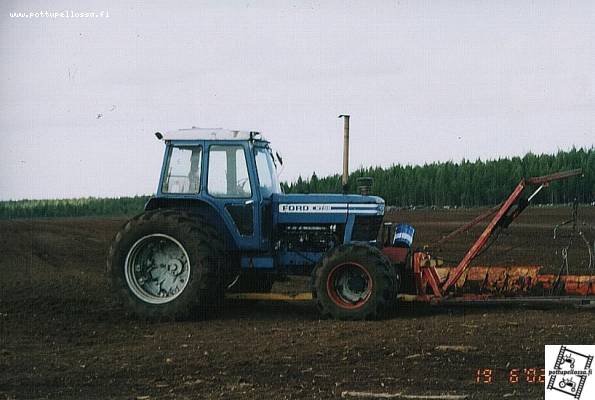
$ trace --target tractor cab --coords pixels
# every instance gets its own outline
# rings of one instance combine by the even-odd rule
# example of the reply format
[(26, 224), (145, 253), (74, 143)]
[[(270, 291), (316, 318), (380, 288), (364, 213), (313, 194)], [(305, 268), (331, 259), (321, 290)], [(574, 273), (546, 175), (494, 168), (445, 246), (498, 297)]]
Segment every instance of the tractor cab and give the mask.
[(243, 250), (257, 251), (264, 250), (268, 244), (268, 233), (263, 230), (263, 224), (259, 223), (270, 207), (273, 194), (280, 194), (281, 190), (277, 175), (275, 162), (268, 142), (257, 132), (193, 128), (169, 132), (161, 136), (166, 141), (166, 147), (160, 181), (155, 198), (149, 202), (148, 207), (170, 205), (183, 201), (186, 205), (206, 211), (214, 222), (227, 228), (225, 233), (231, 237), (236, 247)]

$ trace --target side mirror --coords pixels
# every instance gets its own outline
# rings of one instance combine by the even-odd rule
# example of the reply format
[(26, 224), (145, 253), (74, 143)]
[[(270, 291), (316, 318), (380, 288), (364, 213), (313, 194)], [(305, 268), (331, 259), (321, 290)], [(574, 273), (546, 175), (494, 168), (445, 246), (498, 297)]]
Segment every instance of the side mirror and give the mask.
[(277, 152), (275, 152), (275, 155), (277, 159), (278, 160), (280, 165), (283, 165), (283, 160), (279, 153)]

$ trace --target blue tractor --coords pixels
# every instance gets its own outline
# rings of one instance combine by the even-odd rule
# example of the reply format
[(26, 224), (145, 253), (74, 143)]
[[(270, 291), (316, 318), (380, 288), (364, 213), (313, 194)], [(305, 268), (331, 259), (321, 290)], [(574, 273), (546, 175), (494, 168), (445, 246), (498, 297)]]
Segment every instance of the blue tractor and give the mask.
[(143, 318), (184, 317), (194, 314), (207, 315), (220, 310), (225, 294), (232, 292), (270, 292), (273, 281), (292, 275), (311, 275), (312, 296), (322, 314), (339, 319), (354, 320), (370, 318), (395, 301), (398, 287), (398, 271), (379, 249), (377, 239), (386, 204), (382, 198), (365, 194), (283, 194), (277, 175), (277, 164), (283, 160), (271, 150), (269, 142), (256, 132), (193, 128), (155, 135), (165, 141), (165, 154), (157, 193), (147, 203), (144, 212), (127, 222), (115, 237), (109, 250), (108, 269), (112, 283), (130, 312)]

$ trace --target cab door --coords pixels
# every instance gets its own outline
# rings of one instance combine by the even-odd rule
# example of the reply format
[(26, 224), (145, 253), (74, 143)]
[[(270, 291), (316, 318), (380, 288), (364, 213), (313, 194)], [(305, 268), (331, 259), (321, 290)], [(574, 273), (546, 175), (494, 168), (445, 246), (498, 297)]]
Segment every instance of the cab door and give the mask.
[(206, 178), (206, 194), (216, 206), (223, 217), (239, 247), (243, 250), (257, 250), (260, 246), (260, 226), (258, 222), (260, 218), (259, 198), (259, 194), (255, 184), (256, 180), (250, 157), (249, 148), (247, 144), (230, 141), (209, 145), (206, 154), (207, 171)]
[(261, 229), (261, 250), (271, 250), (271, 243), (273, 239), (273, 194), (282, 192), (277, 177), (277, 169), (270, 149), (266, 146), (255, 146), (253, 149), (255, 164), (257, 173), (260, 202), (258, 206), (260, 213), (261, 221), (260, 225)]

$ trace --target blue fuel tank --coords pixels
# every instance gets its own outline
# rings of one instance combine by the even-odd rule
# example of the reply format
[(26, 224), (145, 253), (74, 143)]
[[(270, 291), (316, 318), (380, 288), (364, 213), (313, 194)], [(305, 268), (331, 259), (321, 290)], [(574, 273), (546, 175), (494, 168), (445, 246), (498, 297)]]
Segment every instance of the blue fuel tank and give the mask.
[(415, 230), (413, 226), (406, 224), (397, 224), (395, 230), (393, 241), (393, 246), (398, 247), (402, 247), (409, 248), (412, 246)]

